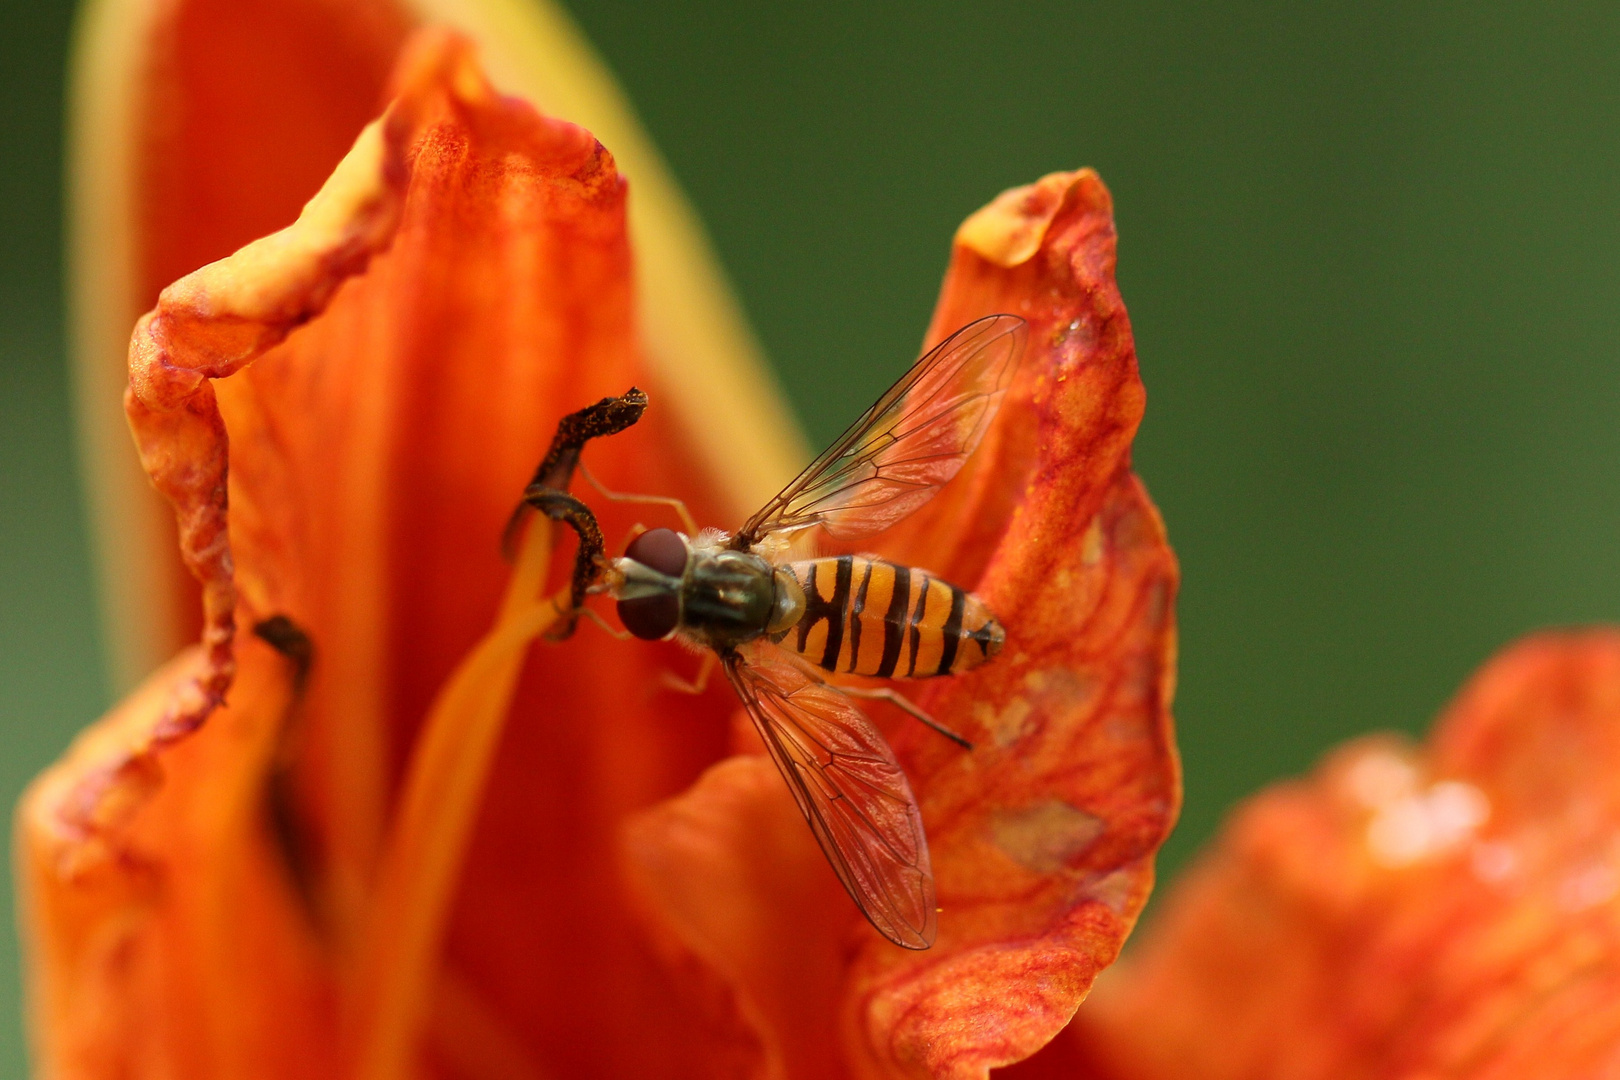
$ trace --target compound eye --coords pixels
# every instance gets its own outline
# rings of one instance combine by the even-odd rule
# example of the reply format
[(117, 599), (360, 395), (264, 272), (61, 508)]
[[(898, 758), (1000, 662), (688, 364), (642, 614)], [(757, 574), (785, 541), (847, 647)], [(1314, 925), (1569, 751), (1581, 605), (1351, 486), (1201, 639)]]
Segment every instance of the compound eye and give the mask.
[(634, 539), (625, 551), (625, 557), (669, 577), (679, 578), (684, 575), (689, 551), (684, 540), (674, 531), (666, 528), (658, 528), (643, 533)]
[(626, 629), (635, 637), (646, 640), (660, 640), (670, 635), (676, 628), (679, 617), (679, 600), (673, 592), (618, 601), (617, 608), (619, 617)]

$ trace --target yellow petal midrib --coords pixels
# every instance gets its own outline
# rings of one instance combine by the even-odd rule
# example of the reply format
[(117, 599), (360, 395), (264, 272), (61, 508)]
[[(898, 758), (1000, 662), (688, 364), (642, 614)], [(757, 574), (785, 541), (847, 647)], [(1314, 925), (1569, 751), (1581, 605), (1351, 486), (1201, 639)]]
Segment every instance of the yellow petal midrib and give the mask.
[(528, 99), (548, 114), (585, 126), (607, 147), (630, 182), (629, 223), (636, 268), (640, 325), (650, 364), (683, 432), (720, 485), (728, 509), (738, 522), (773, 495), (809, 458), (805, 441), (729, 287), (702, 226), (671, 173), (606, 68), (569, 17), (557, 5), (541, 0), (407, 0), (407, 6), (425, 22), (439, 22), (461, 29), (479, 44), (481, 61), (496, 86)]
[[(642, 334), (658, 389), (699, 460), (718, 484), (728, 517), (738, 522), (779, 488), (808, 458), (803, 438), (730, 291), (700, 222), (607, 70), (566, 15), (547, 0), (402, 0), (417, 20), (452, 25), (475, 40), (495, 84), (593, 132), (613, 153), (632, 186), (629, 210)], [(81, 458), (112, 692), (119, 695), (184, 645), (187, 625), (171, 511), (147, 484), (130, 443), (121, 404), (129, 330), (141, 312), (136, 290), (137, 113), (151, 27), (166, 8), (153, 0), (88, 0), (79, 14), (73, 51), (68, 124), (68, 259), (69, 329)]]

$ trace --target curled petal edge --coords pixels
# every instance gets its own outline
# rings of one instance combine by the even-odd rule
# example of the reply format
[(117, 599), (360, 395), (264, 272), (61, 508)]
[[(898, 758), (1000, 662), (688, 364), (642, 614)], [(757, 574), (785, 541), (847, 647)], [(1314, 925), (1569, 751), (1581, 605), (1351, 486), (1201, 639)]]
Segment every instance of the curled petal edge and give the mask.
[(238, 372), (324, 309), (344, 281), (360, 272), (393, 241), (408, 175), (407, 150), (424, 113), (443, 92), (487, 93), (464, 41), (442, 34), (424, 36), (405, 65), (400, 94), (379, 119), (366, 127), (332, 176), (291, 225), (177, 281), (162, 292), (156, 308), (140, 319), (131, 338), (125, 409), (144, 470), (175, 510), (183, 560), (203, 587), (204, 623), (201, 645), (171, 670), (170, 693), (161, 716), (116, 768), (91, 772), (56, 802), (64, 825), (84, 833), (104, 832), (125, 823), (141, 800), (129, 798), (131, 776), (157, 774), (153, 755), (195, 730), (223, 701), (235, 675), (235, 587), (227, 521), (228, 437), (210, 381)]
[[(1175, 564), (1156, 513), (1129, 469), (1129, 446), (1143, 407), (1129, 331), (1112, 277), (1114, 239), (1108, 197), (1094, 173), (1053, 174), (1001, 197), (965, 224), (930, 336), (936, 339), (978, 315), (1011, 310), (1032, 320), (1032, 352), (999, 422), (952, 488), (884, 538), (884, 548), (981, 590), (1010, 623), (1007, 656), (974, 674), (913, 691), (935, 716), (980, 740), (982, 763), (966, 772), (951, 752), (902, 727), (891, 739), (911, 775), (929, 824), (943, 909), (940, 942), (928, 953), (901, 955), (858, 922), (767, 762), (757, 759), (718, 765), (687, 793), (632, 819), (623, 859), (655, 941), (712, 1004), (717, 984), (727, 1005), (709, 1010), (734, 1042), (750, 1045), (763, 1072), (842, 1069), (866, 1076), (976, 1077), (1035, 1052), (1067, 1023), (1099, 970), (1113, 960), (1152, 887), (1152, 859), (1179, 807), (1179, 771), (1167, 712), (1173, 685)], [(1130, 746), (1091, 786), (1071, 779), (1112, 754), (1101, 734), (1113, 726), (1131, 731)], [(1059, 580), (1074, 591), (1065, 611), (1019, 619), (1020, 605), (1051, 597)], [(800, 869), (760, 874), (750, 864), (765, 859)], [(1024, 901), (984, 882), (1014, 882)], [(1040, 655), (1043, 671), (1025, 670), (1028, 655)], [(839, 957), (832, 972), (815, 967), (824, 956)], [(755, 849), (762, 836), (773, 837), (768, 856)], [(1083, 652), (1059, 659), (1064, 644)]]
[(1620, 920), (1616, 913), (1615, 830), (1620, 810), (1613, 780), (1620, 753), (1620, 629), (1537, 634), (1501, 652), (1470, 680), (1421, 747), (1391, 735), (1365, 736), (1331, 752), (1310, 777), (1277, 785), (1254, 797), (1230, 819), (1218, 841), (1176, 885), (1138, 949), (1082, 1013), (1053, 1058), (1115, 1080), (1284, 1077), (1312, 1080), (1351, 1075), (1592, 1076), (1611, 1068), (1620, 1049)]

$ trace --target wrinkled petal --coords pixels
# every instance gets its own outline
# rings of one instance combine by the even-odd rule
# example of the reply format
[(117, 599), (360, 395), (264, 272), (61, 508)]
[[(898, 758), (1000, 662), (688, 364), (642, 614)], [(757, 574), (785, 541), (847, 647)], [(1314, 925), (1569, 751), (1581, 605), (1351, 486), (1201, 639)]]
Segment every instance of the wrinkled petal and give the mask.
[(1112, 962), (1152, 887), (1152, 861), (1179, 808), (1179, 770), (1170, 728), (1176, 568), (1157, 514), (1129, 468), (1129, 447), (1144, 406), (1129, 326), (1113, 277), (1115, 241), (1109, 197), (1094, 173), (1054, 174), (1003, 196), (963, 225), (929, 341), (979, 316), (1009, 310), (1031, 321), (1030, 347), (996, 425), (961, 475), (937, 499), (872, 546), (974, 588), (1008, 625), (1004, 655), (972, 674), (904, 689), (935, 716), (978, 742), (968, 755), (914, 724), (892, 728), (892, 741), (914, 784), (928, 829), (942, 911), (938, 943), (925, 953), (905, 953), (877, 937), (850, 906), (764, 758), (718, 765), (692, 790), (638, 818), (626, 832), (623, 856), (656, 939), (717, 1034), (750, 1054), (757, 1075), (981, 1076), (1032, 1053), (1065, 1025), (1101, 968)]
[(130, 328), (172, 281), (292, 221), (351, 146), (357, 133), (385, 105), (387, 76), (409, 27), (391, 5), (364, 0), (251, 5), (192, 0), (162, 4), (101, 0), (84, 5), (73, 61), (69, 134), (69, 244), (71, 327), (79, 422), (109, 648), (118, 689), (126, 688), (198, 635), (200, 606), (194, 582), (176, 556), (172, 511), (151, 489), (131, 448), (120, 402)]
[[(341, 990), (387, 815), (419, 723), (451, 670), (491, 623), (508, 571), (498, 555), (502, 526), (562, 413), (635, 384), (662, 395), (636, 344), (625, 184), (609, 154), (587, 133), (492, 92), (460, 43), (431, 34), (401, 62), (396, 105), (361, 141), (299, 223), (173, 285), (132, 345), (132, 416), (147, 462), (174, 501), (210, 600), (211, 639), (139, 698), (144, 732), (105, 762), (34, 791), (24, 813), (23, 858), (44, 867), (33, 883), (36, 980), (71, 1012), (35, 1011), (36, 1044), (51, 1063), (102, 998), (77, 992), (96, 979), (134, 1016), (162, 1012), (168, 1022), (145, 1033), (170, 1076), (228, 1076), (233, 1057), (198, 1033), (220, 1023), (202, 975), (234, 954), (208, 951), (245, 925), (229, 911), (188, 900), (209, 879), (194, 867), (228, 849), (276, 870), (301, 922), (254, 925), (255, 947), (298, 949), (298, 935), (319, 949), (323, 993)], [(644, 1074), (690, 1042), (657, 963), (638, 943), (609, 854), (621, 818), (685, 788), (726, 746), (724, 689), (696, 698), (657, 690), (670, 658), (655, 646), (614, 642), (587, 625), (568, 645), (537, 650), (520, 685), (449, 923), (442, 995), (467, 1026), (433, 1029), (429, 1050), (444, 1060), (475, 1059), (490, 1045), (559, 1075)], [(285, 760), (233, 759), (249, 807), (195, 845), (161, 831), (163, 799), (193, 799), (172, 758), (227, 741), (231, 726), (200, 722), (235, 663), (229, 714), (289, 716), (277, 737)], [(587, 452), (594, 471), (610, 486), (683, 496), (706, 518), (719, 518), (723, 484), (692, 457), (677, 419), (655, 405), (640, 426)], [(132, 917), (131, 904), (187, 927), (143, 974), (107, 958), (100, 969), (60, 968), (55, 901), (95, 912), (95, 934)], [(283, 708), (284, 659), (243, 633), (230, 645), (231, 615), (245, 628), (284, 616), (309, 636), (315, 660), (296, 710)], [(73, 850), (41, 854), (47, 842), (106, 851), (102, 877), (75, 875)], [(156, 898), (134, 892), (142, 857), (164, 868)], [(613, 505), (601, 517), (615, 541), (640, 514)], [(619, 1039), (625, 1015), (636, 1015), (646, 1040)], [(102, 1076), (139, 1064), (113, 1054)]]
[[(16, 861), (35, 1064), (39, 1075), (81, 1078), (165, 1077), (332, 1076), (335, 1003), (322, 945), (311, 929), (283, 861), (266, 842), (265, 789), (294, 700), (292, 664), (251, 638), (242, 647), (242, 670), (232, 704), (218, 711), (202, 735), (171, 747), (158, 762), (150, 751), (176, 681), (192, 661), (188, 655), (159, 671), (108, 716), (81, 736), (60, 762), (34, 781), (18, 810)], [(86, 788), (98, 791), (99, 818), (86, 823), (76, 805)]]
[(835, 1076), (841, 1072), (836, 1013), (845, 960), (838, 944), (849, 931), (849, 903), (814, 842), (805, 843), (806, 825), (769, 758), (750, 754), (730, 758), (708, 770), (690, 791), (633, 820), (626, 829), (625, 848), (638, 894), (659, 932), (654, 944), (683, 981), (684, 1004), (709, 1031), (712, 1057), (736, 1075)]
[(1110, 976), (1074, 1025), (1073, 1063), (1089, 1058), (1100, 1077), (1325, 1078), (1432, 1076), (1575, 1078), (1615, 1075), (1620, 1068), (1620, 693), (1620, 631), (1536, 636), (1506, 651), (1473, 678), (1421, 748), (1391, 737), (1364, 738), (1333, 753), (1311, 777), (1258, 795), (1229, 823), (1216, 847), (1176, 888), (1138, 953)]
[(129, 328), (170, 282), (290, 222), (348, 149), (356, 134), (388, 102), (388, 76), (405, 38), (418, 25), (448, 24), (474, 39), (500, 87), (591, 130), (611, 148), (637, 193), (630, 207), (646, 359), (664, 387), (658, 407), (673, 414), (699, 458), (726, 466), (717, 476), (728, 520), (740, 520), (804, 459), (796, 426), (773, 384), (694, 214), (607, 72), (562, 12), (546, 0), (283, 0), (246, 5), (228, 0), (92, 0), (84, 6), (75, 45), (69, 139), (71, 324), (79, 419), (108, 646), (118, 690), (129, 687), (197, 636), (199, 604), (194, 583), (175, 557), (173, 514), (152, 493), (130, 448), (120, 405)]

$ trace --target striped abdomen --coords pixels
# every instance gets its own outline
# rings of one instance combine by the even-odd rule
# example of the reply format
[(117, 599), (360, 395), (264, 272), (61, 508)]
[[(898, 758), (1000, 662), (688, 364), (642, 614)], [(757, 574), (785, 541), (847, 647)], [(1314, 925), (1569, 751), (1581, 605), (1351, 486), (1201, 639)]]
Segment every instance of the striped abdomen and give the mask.
[(805, 612), (798, 622), (775, 641), (827, 670), (883, 677), (916, 678), (962, 672), (978, 666), (999, 652), (1005, 631), (985, 605), (972, 594), (919, 570), (859, 556), (846, 555), (790, 563), (788, 567), (805, 591)]

